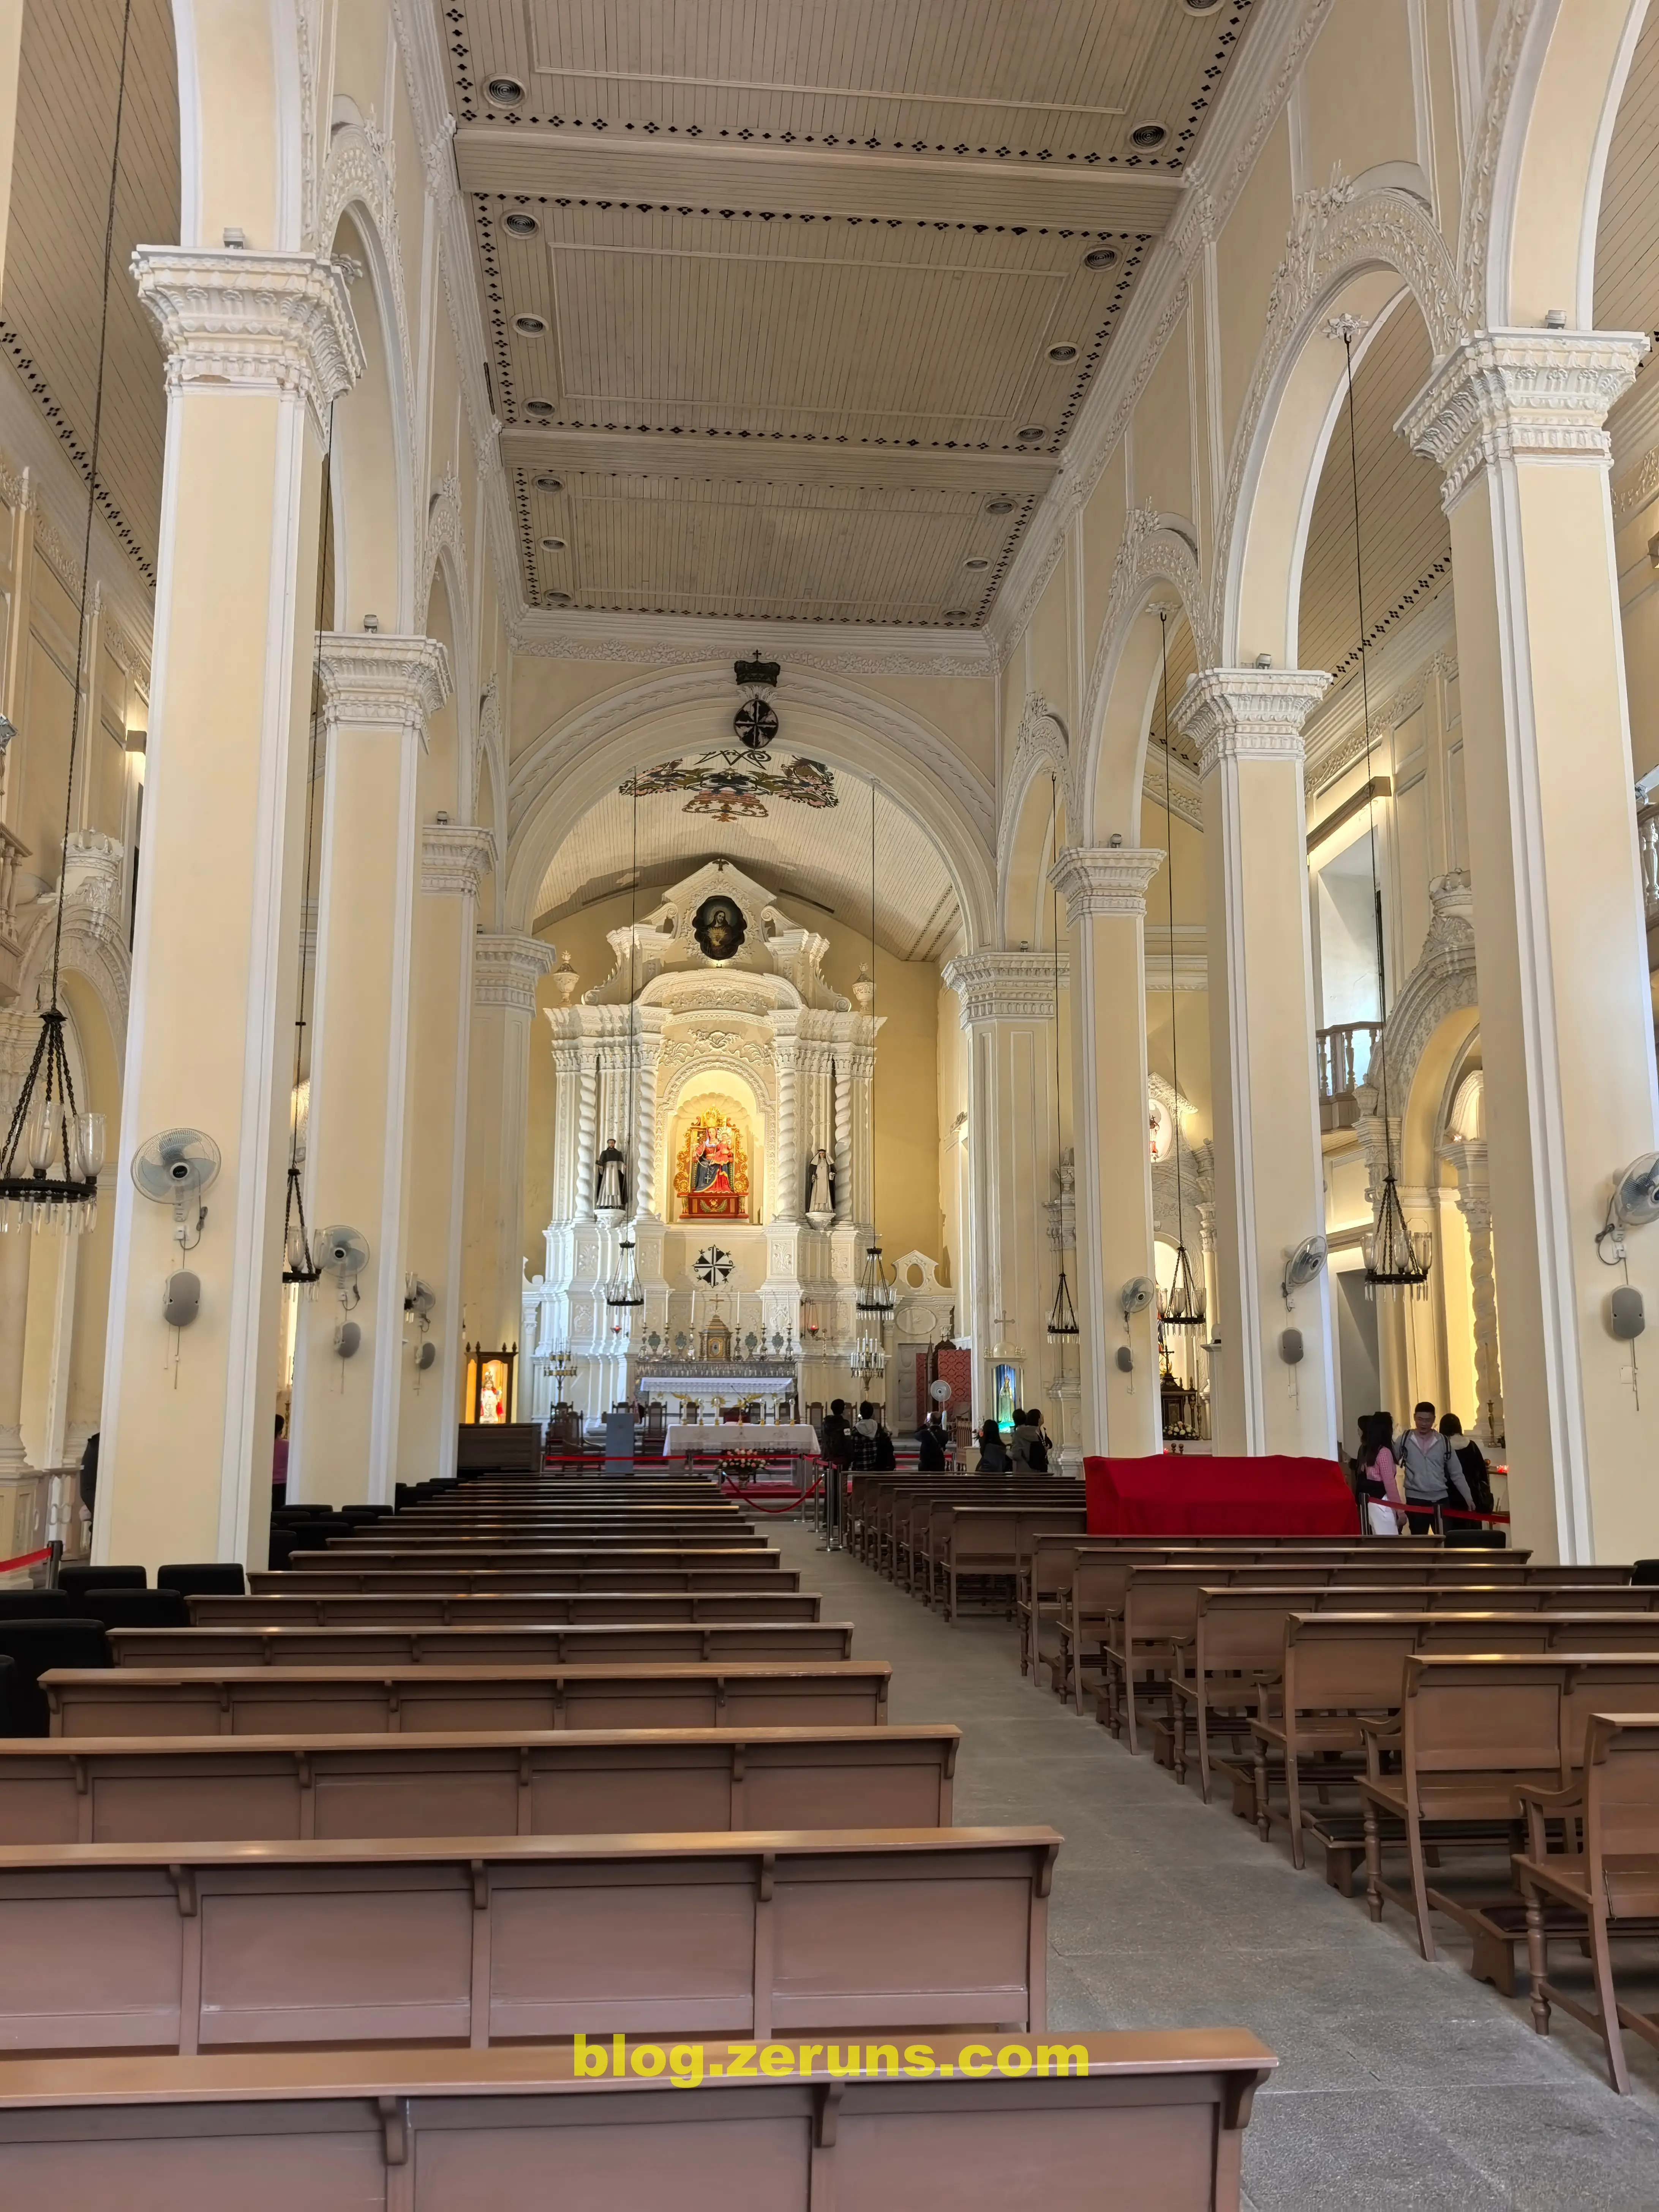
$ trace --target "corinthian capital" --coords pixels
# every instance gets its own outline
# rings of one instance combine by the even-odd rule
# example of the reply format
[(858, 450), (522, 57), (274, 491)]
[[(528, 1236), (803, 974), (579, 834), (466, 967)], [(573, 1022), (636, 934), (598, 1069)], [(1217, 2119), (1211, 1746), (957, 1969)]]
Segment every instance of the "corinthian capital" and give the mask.
[(1049, 872), (1049, 881), (1066, 900), (1069, 923), (1075, 925), (1086, 915), (1145, 915), (1146, 890), (1165, 856), (1160, 849), (1108, 846), (1091, 848), (1070, 846), (1060, 850)]
[(349, 305), (344, 275), (331, 258), (323, 255), (138, 246), (130, 264), (140, 299), (156, 323), (166, 359), (169, 390), (214, 387), (297, 394), (305, 400), (319, 441), (325, 437), (328, 406), (357, 381), (366, 367), (364, 352)]
[[(963, 1028), (1000, 1020), (1048, 1022), (1054, 1014), (1056, 967), (1054, 952), (1039, 950), (1008, 951), (988, 949), (957, 957), (943, 970), (942, 981), (959, 995)], [(1066, 964), (1063, 954), (1059, 965), (1059, 980), (1066, 980)]]
[(502, 1007), (527, 1015), (534, 1012), (536, 983), (553, 967), (557, 957), (555, 947), (540, 940), (515, 933), (478, 933), (473, 939), (474, 1005)]
[(480, 879), (495, 866), (495, 837), (488, 827), (437, 822), (422, 824), (421, 888), (425, 894), (455, 894), (476, 899)]
[(1611, 451), (1604, 422), (1610, 407), (1630, 386), (1650, 342), (1641, 333), (1499, 330), (1479, 333), (1456, 348), (1439, 367), (1395, 427), (1415, 453), (1437, 463), (1443, 471), (1443, 503), (1449, 510), (1482, 471), (1503, 459), (1579, 456), (1605, 466)]
[(427, 723), (450, 695), (448, 657), (441, 642), (422, 636), (362, 633), (325, 633), (319, 640), (319, 658), (327, 725), (331, 732), (349, 727), (383, 729), (401, 726), (424, 738)]
[(1198, 674), (1175, 704), (1175, 718), (1180, 732), (1200, 748), (1200, 778), (1206, 778), (1224, 760), (1289, 758), (1299, 763), (1304, 757), (1303, 731), (1307, 717), (1328, 690), (1331, 678), (1321, 671), (1212, 668)]

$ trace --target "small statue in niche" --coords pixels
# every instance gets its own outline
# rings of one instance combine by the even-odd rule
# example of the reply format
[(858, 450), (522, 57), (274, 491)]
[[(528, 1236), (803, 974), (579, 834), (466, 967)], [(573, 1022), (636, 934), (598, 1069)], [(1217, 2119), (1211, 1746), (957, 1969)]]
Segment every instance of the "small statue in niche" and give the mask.
[(828, 1152), (820, 1146), (815, 1152), (811, 1162), (806, 1209), (809, 1214), (832, 1213), (834, 1209), (833, 1172)]
[(595, 1202), (598, 1210), (623, 1211), (628, 1204), (625, 1157), (614, 1135), (598, 1158)]

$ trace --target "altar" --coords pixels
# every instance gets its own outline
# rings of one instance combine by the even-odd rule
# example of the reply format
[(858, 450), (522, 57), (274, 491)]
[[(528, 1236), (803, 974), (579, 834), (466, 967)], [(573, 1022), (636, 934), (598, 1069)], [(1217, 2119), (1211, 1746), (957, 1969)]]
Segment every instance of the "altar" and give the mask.
[(629, 1370), (635, 1403), (660, 1402), (679, 1410), (684, 1421), (692, 1426), (701, 1419), (717, 1422), (723, 1409), (758, 1403), (764, 1419), (776, 1424), (786, 1404), (793, 1410), (799, 1389), (793, 1360), (760, 1358), (702, 1359), (666, 1356), (629, 1360)]

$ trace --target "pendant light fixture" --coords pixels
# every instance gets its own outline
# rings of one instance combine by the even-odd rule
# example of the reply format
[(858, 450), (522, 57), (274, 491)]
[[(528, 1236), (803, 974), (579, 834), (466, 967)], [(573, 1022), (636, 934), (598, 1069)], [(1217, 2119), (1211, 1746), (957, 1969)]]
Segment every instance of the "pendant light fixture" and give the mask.
[[(1079, 1338), (1079, 1331), (1065, 1266), (1063, 1184), (1058, 1218), (1060, 1231), (1060, 1261), (1056, 1292), (1045, 1331), (1049, 1340), (1063, 1346), (1066, 1340)], [(1054, 1116), (1055, 1120), (1055, 1157), (1057, 1176), (1061, 1156), (1060, 1076), (1060, 1038), (1059, 896), (1057, 884), (1053, 886)], [(1051, 776), (1051, 817), (1050, 861), (1057, 860), (1057, 778)]]
[(48, 1003), (40, 1014), (41, 1028), (0, 1149), (0, 1230), (52, 1226), (63, 1231), (90, 1229), (95, 1221), (98, 1176), (105, 1158), (105, 1117), (77, 1105), (64, 1038), (66, 1018), (59, 1001), (62, 941), (76, 762), (88, 700), (86, 660), (93, 532), (98, 495), (113, 246), (131, 21), (131, 0), (125, 0), (104, 242), (100, 331), (88, 471), (76, 662)]
[[(635, 776), (632, 805), (632, 861), (630, 883), (629, 1042), (626, 1118), (628, 1133), (627, 1157), (635, 1182), (628, 1194), (637, 1209), (639, 1170), (636, 1113), (637, 974), (636, 908), (639, 877), (638, 842), (639, 777)], [(635, 1262), (636, 1245), (632, 1231), (626, 1228), (618, 1245), (618, 1270), (604, 1293), (611, 1312), (613, 1333), (621, 1334), (629, 1328), (633, 1313), (644, 1306), (644, 1291), (637, 1279)]]
[[(882, 1347), (882, 1332), (895, 1311), (894, 1279), (887, 1274), (879, 1233), (874, 1224), (876, 1191), (874, 1046), (872, 1041), (870, 1095), (870, 1118), (872, 1225), (855, 1294), (855, 1311), (861, 1318), (860, 1339), (852, 1356), (854, 1373), (884, 1372), (886, 1354)], [(871, 822), (870, 1003), (873, 1008), (877, 969), (876, 935), (876, 821), (877, 787), (872, 780)], [(873, 1337), (873, 1350), (879, 1353), (880, 1365), (872, 1370), (863, 1363), (872, 1348), (864, 1340)]]
[(317, 602), (306, 802), (306, 828), (302, 883), (301, 952), (296, 993), (293, 1076), (290, 1099), (290, 1140), (284, 1205), (283, 1282), (308, 1291), (322, 1276), (322, 1256), (313, 1249), (306, 1216), (301, 1176), (301, 1085), (311, 933), (307, 924), (312, 910), (314, 808), (320, 732), (323, 724), (322, 641), (328, 622), (333, 583), (330, 518), (332, 488), (332, 434), (334, 408), (331, 401), (319, 508)]
[(1373, 734), (1369, 708), (1368, 644), (1364, 609), (1352, 349), (1360, 325), (1346, 315), (1331, 326), (1344, 343), (1354, 538), (1359, 665), (1365, 744), (1368, 826), (1376, 963), (1378, 1041), (1382, 1047), (1380, 1100), (1382, 1123), (1385, 1173), (1371, 1231), (1364, 1245), (1367, 1291), (1373, 1298), (1377, 1289), (1421, 1295), (1431, 1263), (1431, 1242), (1426, 1232), (1413, 1233), (1407, 1222), (1396, 1182), (1393, 1145), (1389, 1053), (1387, 1048), (1386, 964), (1377, 858), (1375, 786), (1372, 770)]
[(1178, 1035), (1174, 908), (1174, 851), (1169, 710), (1168, 608), (1158, 608), (1161, 635), (1161, 714), (1165, 757), (1165, 812), (1170, 848), (1165, 862), (1170, 1003), (1170, 1060), (1174, 1107), (1171, 1118), (1177, 1214), (1177, 1241), (1170, 1286), (1158, 1296), (1158, 1323), (1163, 1329), (1199, 1330), (1206, 1325), (1206, 1297), (1197, 1283), (1184, 1240), (1184, 1195), (1180, 1117), (1181, 1095), (1178, 1068)]

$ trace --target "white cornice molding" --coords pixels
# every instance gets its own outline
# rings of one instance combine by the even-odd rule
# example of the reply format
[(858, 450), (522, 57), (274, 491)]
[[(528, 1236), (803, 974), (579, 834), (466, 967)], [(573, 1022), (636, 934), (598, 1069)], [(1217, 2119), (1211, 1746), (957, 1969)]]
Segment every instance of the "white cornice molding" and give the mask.
[(428, 637), (364, 633), (324, 633), (318, 639), (318, 661), (328, 729), (400, 726), (423, 738), (427, 723), (448, 698), (450, 689), (449, 659), (442, 642)]
[(1423, 699), (1436, 672), (1454, 675), (1456, 671), (1456, 629), (1454, 592), (1446, 589), (1419, 608), (1367, 655), (1367, 684), (1362, 687), (1358, 668), (1339, 685), (1333, 687), (1310, 715), (1303, 731), (1309, 796), (1329, 785), (1365, 750), (1364, 698), (1369, 690), (1373, 744), (1386, 746), (1390, 732)]
[(496, 849), (494, 834), (489, 828), (445, 822), (422, 824), (421, 888), (423, 894), (451, 894), (475, 899), (482, 877), (495, 866)]
[(457, 164), (464, 191), (673, 204), (691, 200), (760, 210), (893, 219), (1159, 232), (1179, 208), (1185, 187), (1181, 177), (1114, 169), (1023, 166), (990, 161), (859, 151), (855, 159), (818, 149), (645, 138), (583, 140), (544, 126), (462, 125), (455, 133)]
[(537, 982), (556, 964), (556, 949), (545, 941), (514, 933), (491, 934), (479, 932), (473, 939), (473, 1001), (479, 1007), (501, 1007), (529, 1016), (534, 1012)]
[[(1054, 951), (1040, 950), (1011, 951), (988, 949), (955, 957), (941, 971), (941, 981), (959, 996), (961, 1027), (965, 1030), (990, 1022), (1010, 1021), (1048, 1023), (1055, 1014), (1056, 963)], [(1069, 963), (1063, 951), (1058, 964), (1059, 983), (1063, 989), (1069, 981)]]
[(782, 482), (918, 489), (964, 490), (989, 496), (1004, 494), (1026, 498), (1048, 488), (1060, 466), (1054, 455), (907, 447), (902, 445), (839, 445), (785, 440), (677, 435), (671, 430), (579, 430), (516, 424), (502, 428), (498, 443), (506, 465), (536, 470), (671, 477), (684, 472), (701, 480), (774, 484)]
[[(1202, 795), (1198, 776), (1186, 762), (1172, 750), (1169, 757), (1167, 795), (1169, 811), (1194, 829), (1202, 830)], [(1163, 746), (1149, 737), (1143, 761), (1142, 794), (1162, 810), (1166, 800), (1165, 762)]]
[(1145, 917), (1146, 890), (1166, 857), (1162, 849), (1109, 846), (1091, 848), (1074, 847), (1063, 848), (1048, 872), (1048, 880), (1066, 902), (1068, 923), (1073, 927), (1085, 918), (1111, 916)]
[(209, 251), (140, 245), (134, 249), (131, 266), (139, 299), (155, 320), (164, 354), (168, 391), (185, 389), (274, 390), (303, 398), (319, 441), (325, 440), (329, 404), (353, 386), (364, 371), (365, 359), (341, 268), (328, 256), (228, 249)]
[(980, 631), (775, 623), (760, 624), (672, 617), (636, 617), (535, 611), (521, 612), (511, 627), (512, 652), (528, 657), (663, 667), (685, 666), (747, 657), (759, 642), (784, 665), (786, 682), (792, 668), (837, 675), (951, 678), (981, 681), (994, 678), (995, 668)]
[(1481, 331), (1464, 340), (1438, 367), (1395, 428), (1417, 453), (1435, 462), (1443, 472), (1443, 503), (1449, 511), (1485, 469), (1510, 459), (1585, 460), (1606, 466), (1612, 453), (1606, 424), (1608, 410), (1630, 386), (1650, 343), (1646, 334), (1511, 329)]
[(1303, 732), (1308, 716), (1328, 688), (1329, 676), (1321, 671), (1214, 668), (1202, 672), (1188, 684), (1175, 708), (1175, 718), (1181, 732), (1200, 749), (1200, 779), (1203, 782), (1221, 763), (1236, 760), (1289, 758), (1301, 763), (1304, 750)]

